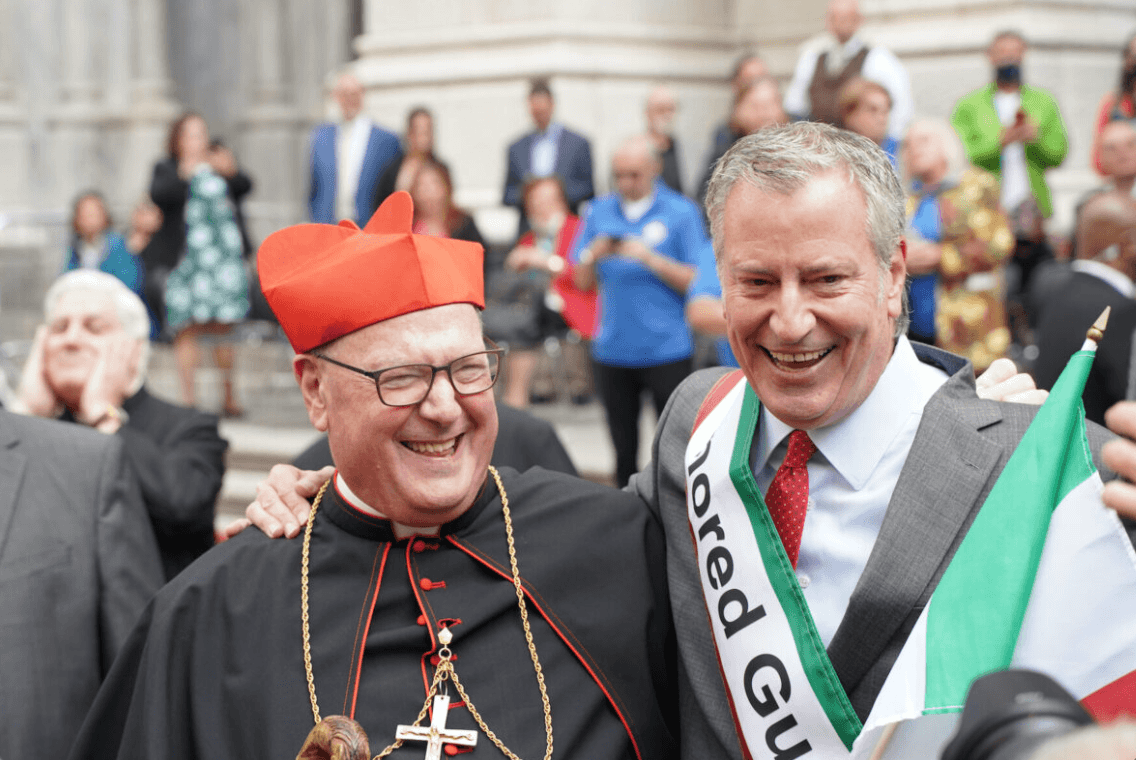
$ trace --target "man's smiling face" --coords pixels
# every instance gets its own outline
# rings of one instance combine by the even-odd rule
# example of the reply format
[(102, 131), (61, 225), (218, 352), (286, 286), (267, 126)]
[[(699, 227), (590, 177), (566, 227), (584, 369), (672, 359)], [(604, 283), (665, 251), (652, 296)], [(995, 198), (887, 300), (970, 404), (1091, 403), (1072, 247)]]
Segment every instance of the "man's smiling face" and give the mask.
[(894, 251), (890, 268), (882, 271), (867, 232), (865, 201), (861, 192), (843, 173), (831, 172), (815, 176), (806, 186), (790, 195), (766, 192), (742, 180), (731, 189), (724, 206), (721, 275), (729, 341), (751, 385), (773, 416), (797, 429), (811, 430), (840, 421), (866, 399), (885, 369), (892, 353), (894, 324), (902, 309), (905, 268), (902, 256)]
[[(370, 506), (396, 522), (417, 527), (437, 526), (456, 518), (472, 505), (485, 478), (498, 430), (492, 390), (466, 396), (458, 395), (445, 372), (437, 373), (427, 397), (415, 406), (391, 407), (380, 401), (374, 380), (305, 354), (296, 358), (296, 369), (313, 426), (327, 432), (335, 465), (354, 493)], [(479, 317), (473, 305), (453, 304), (413, 312), (365, 327), (340, 338), (323, 352), (340, 361), (369, 370), (418, 363), (440, 366), (485, 349)]]

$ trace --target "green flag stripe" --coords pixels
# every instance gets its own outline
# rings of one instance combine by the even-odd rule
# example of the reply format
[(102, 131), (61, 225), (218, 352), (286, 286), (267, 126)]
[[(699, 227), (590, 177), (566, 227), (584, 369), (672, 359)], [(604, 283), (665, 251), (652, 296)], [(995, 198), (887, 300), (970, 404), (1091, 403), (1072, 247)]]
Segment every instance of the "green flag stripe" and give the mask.
[(730, 467), (730, 477), (744, 504), (761, 553), (765, 570), (776, 592), (778, 601), (787, 617), (801, 661), (815, 695), (841, 740), (849, 751), (863, 728), (831, 664), (791, 565), (756, 482), (749, 461), (749, 454), (760, 412), (760, 401), (747, 382), (744, 389), (744, 399)]
[(985, 673), (1007, 667), (1011, 660), (1053, 510), (1063, 497), (1095, 471), (1086, 438), (1081, 397), (1094, 354), (1083, 350), (1074, 355), (1005, 466), (933, 594), (928, 612), (926, 709), (961, 706), (972, 680)]

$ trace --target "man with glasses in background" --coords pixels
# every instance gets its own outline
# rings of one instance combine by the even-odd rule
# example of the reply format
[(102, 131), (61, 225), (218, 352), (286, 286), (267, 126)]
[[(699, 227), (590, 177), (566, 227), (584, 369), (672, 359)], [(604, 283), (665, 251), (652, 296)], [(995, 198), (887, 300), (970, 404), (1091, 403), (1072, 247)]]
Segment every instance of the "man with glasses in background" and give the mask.
[(248, 530), (209, 553), (159, 593), (112, 670), (71, 757), (197, 758), (293, 757), (313, 732), (302, 757), (327, 757), (332, 743), (361, 741), (351, 717), (367, 731), (374, 753), (392, 745), (395, 758), (431, 756), (470, 752), (472, 757), (499, 757), (505, 748), (522, 757), (552, 756), (554, 727), (557, 758), (675, 758), (673, 687), (667, 650), (670, 628), (660, 524), (635, 496), (536, 468), (524, 474), (488, 466), (498, 428), (492, 393), (502, 350), (486, 346), (477, 310), (483, 308), (482, 251), (477, 244), (411, 234), (411, 197), (396, 192), (365, 228), (303, 224), (277, 232), (261, 246), (258, 265), (266, 296), (295, 350), (294, 368), (313, 426), (327, 432), (336, 470), (321, 490), (302, 540), (278, 541)]

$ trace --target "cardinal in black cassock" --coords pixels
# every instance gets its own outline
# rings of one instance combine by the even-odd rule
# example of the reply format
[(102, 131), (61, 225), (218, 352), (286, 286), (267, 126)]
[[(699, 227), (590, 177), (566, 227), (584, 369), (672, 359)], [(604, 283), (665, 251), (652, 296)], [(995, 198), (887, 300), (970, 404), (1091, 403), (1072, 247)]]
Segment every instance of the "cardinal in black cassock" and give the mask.
[[(365, 728), (374, 754), (395, 741), (397, 728), (416, 722), (440, 667), (448, 659), (484, 725), (479, 725), (449, 679), (436, 686), (452, 698), (445, 716), (426, 714), (420, 724), (474, 732), (475, 746), (444, 745), (444, 756), (503, 757), (484, 728), (520, 758), (540, 760), (548, 749), (545, 721), (550, 716), (557, 760), (664, 759), (676, 757), (673, 641), (659, 521), (637, 497), (537, 468), (521, 474), (505, 468), (499, 484), (485, 472), (496, 424), (476, 425), (478, 416), (491, 419), (491, 391), (461, 359), (480, 340), (475, 311), (459, 304), (483, 305), (479, 246), (410, 234), (410, 197), (400, 192), (389, 199), (362, 232), (352, 226), (302, 225), (271, 235), (259, 253), (261, 283), (295, 350), (299, 379), (314, 423), (327, 428), (339, 471), (322, 494), (311, 520), (306, 606), (301, 593), (305, 540), (272, 540), (251, 530), (213, 549), (162, 590), (148, 608), (107, 677), (70, 757), (203, 759), (295, 758), (319, 714), (350, 716)], [(439, 524), (425, 524), (433, 506), (415, 501), (422, 494), (446, 494), (454, 482), (468, 483), (468, 497)], [(342, 335), (373, 360), (364, 371), (319, 353)], [(532, 643), (528, 644), (514, 582), (507, 533), (509, 514)], [(450, 439), (401, 441), (391, 430), (425, 430), (431, 423), (455, 431)], [(424, 387), (422, 400), (406, 404), (403, 366), (415, 362)], [(407, 740), (390, 758), (422, 758), (426, 745)], [(302, 608), (307, 608), (311, 669), (305, 665)], [(404, 500), (374, 498), (397, 486), (410, 495)], [(385, 343), (361, 344), (363, 334), (394, 336)], [(531, 650), (537, 653), (548, 699), (539, 686)], [(450, 424), (439, 421), (455, 403), (463, 408)], [(316, 384), (307, 373), (341, 371)], [(380, 381), (374, 366), (400, 370)], [(420, 484), (406, 473), (426, 473)]]

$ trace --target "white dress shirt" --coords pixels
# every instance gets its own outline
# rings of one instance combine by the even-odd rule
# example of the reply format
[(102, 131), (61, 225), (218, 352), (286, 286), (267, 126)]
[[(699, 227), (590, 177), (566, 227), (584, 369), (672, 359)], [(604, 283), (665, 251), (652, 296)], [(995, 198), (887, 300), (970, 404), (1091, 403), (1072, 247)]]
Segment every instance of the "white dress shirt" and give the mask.
[(553, 123), (542, 133), (538, 133), (531, 146), (530, 161), (530, 173), (536, 177), (550, 176), (555, 173), (560, 137), (563, 129), (561, 125)]
[[(1023, 143), (1014, 141), (1003, 148), (1001, 156), (1001, 205), (1008, 212), (1012, 212), (1024, 201), (1030, 197), (1031, 193)], [(1018, 91), (1009, 92), (996, 90), (993, 98), (995, 110), (1002, 125), (1007, 128), (1015, 123), (1017, 113), (1021, 106), (1021, 97)]]
[[(373, 124), (367, 116), (359, 115), (353, 119), (339, 124), (336, 133), (337, 178), (336, 211), (337, 219), (356, 219), (356, 198), (362, 166), (365, 156)], [(356, 220), (364, 225), (367, 220)]]
[(1084, 259), (1078, 259), (1071, 262), (1071, 267), (1074, 271), (1088, 274), (1102, 280), (1114, 288), (1122, 295), (1128, 298), (1136, 297), (1136, 283), (1122, 272), (1102, 262)]
[[(891, 96), (892, 106), (889, 118), (888, 135), (897, 140), (902, 140), (903, 134), (914, 113), (914, 104), (909, 75), (903, 65), (893, 53), (883, 47), (871, 46), (861, 69), (861, 76), (883, 86)], [(825, 52), (847, 64), (867, 43), (856, 34), (841, 47), (834, 37), (827, 36), (818, 40), (814, 39), (803, 47), (791, 82), (785, 92), (783, 106), (786, 112), (794, 116), (805, 117), (811, 112), (809, 89), (818, 59)]]
[[(912, 445), (926, 403), (948, 379), (947, 373), (919, 361), (906, 337), (901, 337), (885, 370), (868, 398), (846, 417), (833, 425), (808, 432), (818, 450), (808, 462), (810, 494), (796, 572), (823, 643), (829, 645), (846, 611), (849, 599), (868, 561), (893, 492)], [(763, 406), (751, 455), (757, 486), (765, 493), (787, 451), (787, 436), (793, 429), (776, 418)]]

